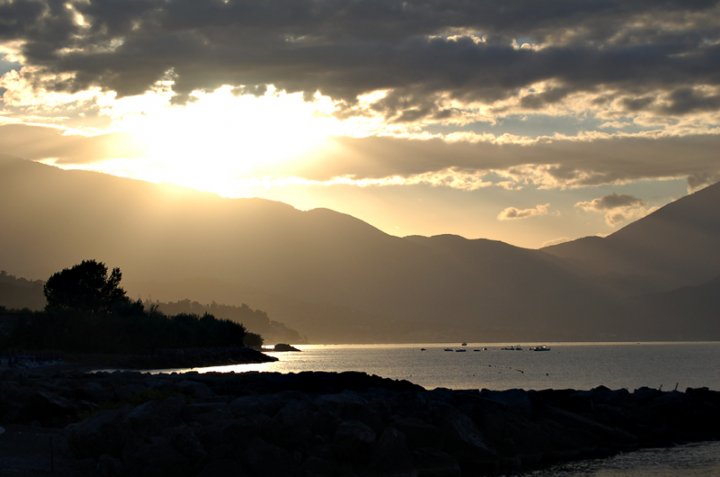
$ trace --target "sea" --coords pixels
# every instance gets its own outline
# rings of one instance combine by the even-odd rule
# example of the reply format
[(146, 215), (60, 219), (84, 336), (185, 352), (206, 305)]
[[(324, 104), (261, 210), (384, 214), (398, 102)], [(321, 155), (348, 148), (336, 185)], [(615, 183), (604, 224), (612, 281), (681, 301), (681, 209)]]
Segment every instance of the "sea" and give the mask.
[[(171, 371), (226, 372), (260, 371), (287, 373), (306, 371), (360, 371), (388, 378), (408, 380), (429, 389), (441, 387), (452, 389), (591, 389), (599, 386), (632, 390), (643, 387), (665, 390), (705, 387), (720, 391), (720, 342), (562, 343), (441, 343), (342, 345), (297, 345), (301, 352), (266, 353), (280, 359), (271, 363), (224, 366), (175, 370)], [(720, 442), (703, 442), (663, 449), (648, 449), (622, 454), (609, 458), (575, 462), (528, 474), (535, 477), (579, 477), (720, 476)], [(533, 352), (532, 348), (545, 345), (550, 350)]]

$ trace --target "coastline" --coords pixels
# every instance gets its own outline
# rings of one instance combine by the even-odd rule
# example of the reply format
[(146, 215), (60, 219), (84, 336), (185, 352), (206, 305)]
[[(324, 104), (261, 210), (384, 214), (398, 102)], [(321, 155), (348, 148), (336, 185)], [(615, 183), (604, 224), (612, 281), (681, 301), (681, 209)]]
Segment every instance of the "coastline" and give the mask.
[(427, 476), (496, 475), (520, 472), (584, 458), (607, 456), (623, 451), (697, 441), (720, 439), (720, 392), (693, 388), (682, 392), (641, 388), (632, 392), (601, 387), (590, 390), (509, 391), (426, 389), (407, 381), (387, 379), (356, 372), (333, 373), (307, 372), (292, 374), (262, 373), (226, 374), (177, 374), (45, 372), (0, 370), (0, 427), (32, 426), (53, 433), (58, 467), (87, 468), (90, 475), (153, 475), (204, 476), (233, 474), (254, 476), (291, 475), (414, 475)]
[(101, 370), (132, 370), (136, 371), (160, 369), (193, 368), (226, 365), (264, 363), (277, 361), (278, 359), (251, 348), (238, 346), (164, 349), (149, 353), (85, 353), (51, 352), (44, 351), (36, 352), (29, 351), (15, 354), (11, 357), (7, 356), (0, 357), (0, 370), (41, 372), (48, 374), (68, 372), (85, 372)]

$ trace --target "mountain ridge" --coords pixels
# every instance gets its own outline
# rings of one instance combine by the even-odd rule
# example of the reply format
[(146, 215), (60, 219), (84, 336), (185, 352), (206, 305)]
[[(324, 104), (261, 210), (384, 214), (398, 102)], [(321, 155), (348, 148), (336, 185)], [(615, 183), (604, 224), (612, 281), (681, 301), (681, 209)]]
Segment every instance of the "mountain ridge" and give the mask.
[[(42, 164), (1, 161), (0, 192), (4, 198), (14, 197), (17, 207), (0, 210), (0, 221), (14, 233), (0, 236), (0, 266), (21, 276), (40, 277), (89, 257), (123, 268), (126, 287), (132, 294), (166, 302), (188, 298), (203, 303), (251, 304), (317, 342), (545, 340), (582, 340), (635, 338), (637, 326), (628, 323), (625, 300), (629, 295), (664, 291), (655, 281), (658, 275), (603, 275), (552, 249), (532, 250), (489, 239), (467, 239), (450, 233), (431, 237), (390, 235), (353, 216), (321, 208), (302, 212), (286, 204), (260, 199), (227, 199), (210, 194), (79, 171), (62, 171)], [(605, 247), (607, 239), (588, 239)], [(702, 326), (691, 333), (702, 335)]]

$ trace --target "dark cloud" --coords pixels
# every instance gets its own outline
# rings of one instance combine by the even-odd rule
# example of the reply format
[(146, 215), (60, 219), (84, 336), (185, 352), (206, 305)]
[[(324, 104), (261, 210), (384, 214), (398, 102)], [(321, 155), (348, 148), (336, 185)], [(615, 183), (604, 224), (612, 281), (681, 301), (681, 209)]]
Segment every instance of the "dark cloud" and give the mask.
[(720, 94), (702, 94), (697, 92), (690, 88), (680, 88), (673, 91), (669, 96), (670, 104), (663, 108), (663, 112), (670, 114), (684, 114), (697, 111), (712, 111), (720, 109)]
[[(171, 70), (181, 98), (194, 89), (212, 89), (224, 83), (251, 88), (269, 83), (287, 91), (322, 92), (352, 104), (357, 95), (377, 89), (394, 90), (382, 106), (388, 115), (402, 122), (425, 117), (444, 117), (452, 113), (439, 107), (436, 95), (449, 94), (455, 98), (489, 101), (517, 94), (517, 89), (541, 80), (556, 80), (560, 87), (525, 100), (527, 108), (558, 101), (573, 91), (593, 91), (604, 85), (637, 95), (655, 90), (676, 91), (696, 85), (720, 85), (720, 9), (716, 0), (606, 1), (575, 0), (498, 2), (489, 0), (278, 0), (274, 1), (114, 0), (79, 2), (74, 6), (87, 23), (80, 26), (63, 1), (18, 0), (0, 5), (0, 40), (24, 40), (23, 52), (29, 64), (44, 68), (49, 73), (73, 73), (73, 80), (54, 83), (55, 88), (72, 90), (98, 85), (124, 95), (143, 92)], [(683, 114), (697, 109), (681, 98), (666, 113)], [(513, 40), (548, 46), (537, 51), (512, 47)], [(720, 109), (715, 101), (704, 109)], [(481, 43), (463, 31), (485, 39)]]
[(593, 208), (599, 210), (606, 210), (625, 207), (642, 205), (644, 202), (640, 199), (630, 195), (613, 193), (593, 200), (592, 205)]
[(654, 209), (646, 206), (644, 202), (640, 199), (630, 195), (613, 193), (608, 195), (588, 201), (577, 202), (575, 206), (583, 210), (591, 212), (600, 212), (604, 214), (605, 221), (609, 226), (614, 227), (633, 220), (643, 217)]
[[(341, 139), (336, 153), (316, 152), (316, 162), (301, 165), (293, 172), (302, 176), (322, 180), (335, 176), (352, 175), (359, 177), (384, 177), (394, 175), (410, 175), (452, 168), (462, 171), (493, 170), (512, 170), (520, 167), (541, 168), (542, 179), (560, 186), (590, 186), (651, 178), (692, 177), (696, 183), (710, 177), (717, 177), (720, 170), (720, 136), (700, 136), (644, 138), (621, 137), (588, 141), (556, 141), (549, 143), (540, 142), (529, 147), (523, 145), (461, 142), (451, 143), (439, 140), (418, 141), (386, 138)], [(517, 174), (532, 177), (532, 170)]]

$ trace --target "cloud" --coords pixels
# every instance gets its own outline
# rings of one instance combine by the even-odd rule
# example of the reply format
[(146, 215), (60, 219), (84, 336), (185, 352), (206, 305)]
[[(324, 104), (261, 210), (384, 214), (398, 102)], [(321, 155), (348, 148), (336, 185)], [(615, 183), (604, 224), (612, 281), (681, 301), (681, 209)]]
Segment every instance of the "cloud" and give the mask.
[[(301, 91), (309, 95), (319, 90), (352, 108), (358, 95), (385, 89), (388, 94), (373, 107), (397, 122), (454, 116), (451, 101), (489, 103), (514, 97), (527, 108), (538, 108), (561, 101), (574, 93), (610, 89), (632, 109), (652, 109), (659, 114), (687, 114), (698, 110), (713, 111), (720, 109), (716, 92), (701, 96), (696, 87), (719, 86), (720, 12), (717, 1), (664, 0), (661, 8), (654, 2), (559, 0), (549, 5), (531, 0), (498, 3), (490, 0), (405, 1), (401, 0), (301, 0), (251, 1), (139, 0), (131, 2), (17, 0), (0, 4), (0, 42), (18, 42), (23, 65), (34, 81), (54, 90), (76, 91), (98, 86), (124, 95), (141, 94), (163, 79), (171, 79), (181, 102), (194, 90), (212, 90), (225, 83), (252, 91), (270, 84), (291, 92)], [(521, 99), (518, 92), (546, 80), (557, 84), (546, 91), (526, 91)], [(670, 101), (665, 107), (648, 99), (666, 94)]]
[(622, 224), (636, 220), (645, 216), (656, 209), (648, 206), (640, 199), (630, 195), (613, 193), (608, 195), (588, 201), (580, 201), (575, 204), (576, 207), (588, 212), (594, 212), (603, 213), (606, 224), (612, 227), (616, 227)]
[[(689, 189), (695, 190), (720, 179), (720, 136), (700, 136), (647, 138), (611, 138), (588, 142), (568, 140), (535, 143), (531, 146), (485, 142), (449, 142), (437, 139), (421, 140), (376, 137), (358, 138), (336, 138), (325, 148), (313, 152), (304, 160), (286, 164), (279, 170), (261, 171), (261, 176), (274, 183), (289, 177), (320, 185), (344, 182), (350, 185), (366, 186), (405, 185), (428, 185), (469, 191), (491, 186), (514, 190), (529, 188), (557, 190), (603, 185), (620, 185), (647, 179), (660, 180), (687, 177)], [(59, 164), (87, 164), (113, 158), (142, 158), (143, 151), (132, 137), (119, 133), (85, 136), (64, 134), (62, 129), (15, 124), (0, 126), (0, 142), (4, 153), (33, 160), (55, 158)]]
[(588, 201), (578, 202), (575, 206), (587, 211), (603, 211), (605, 210), (643, 205), (643, 201), (640, 199), (630, 195), (613, 193), (608, 195)]
[(497, 219), (501, 221), (525, 219), (538, 216), (548, 215), (550, 207), (549, 202), (544, 204), (539, 204), (530, 208), (521, 209), (514, 207), (509, 207), (503, 210), (498, 214)]
[(709, 183), (715, 177), (720, 177), (720, 137), (711, 135), (679, 137), (612, 137), (589, 141), (580, 141), (560, 139), (535, 143), (529, 146), (488, 142), (449, 142), (437, 139), (417, 140), (372, 137), (356, 139), (350, 138), (337, 139), (335, 149), (330, 152), (319, 152), (315, 166), (305, 166), (295, 172), (301, 175), (318, 179), (349, 175), (362, 177), (408, 176), (443, 170), (451, 167), (457, 170), (487, 174), (486, 180), (508, 189), (532, 187), (546, 189), (563, 189), (626, 183), (648, 179), (688, 178), (693, 185)]

